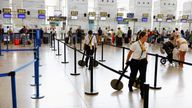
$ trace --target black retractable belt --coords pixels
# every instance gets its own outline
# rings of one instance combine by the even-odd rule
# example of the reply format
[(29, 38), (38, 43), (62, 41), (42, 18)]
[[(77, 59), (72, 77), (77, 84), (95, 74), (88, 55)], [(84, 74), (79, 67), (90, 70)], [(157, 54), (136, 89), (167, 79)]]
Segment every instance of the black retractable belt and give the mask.
[(94, 55), (93, 66), (96, 67), (98, 66), (98, 62), (96, 60), (96, 53), (97, 49), (95, 47), (95, 50), (94, 53), (95, 51)]
[(126, 68), (124, 68), (122, 73), (119, 78), (120, 79), (113, 79), (111, 82), (111, 87), (114, 89), (119, 91), (120, 90), (123, 88), (123, 82), (122, 84), (121, 80), (123, 77), (129, 65), (127, 63), (125, 67)]
[(85, 50), (83, 54), (82, 60), (80, 60), (79, 59), (78, 64), (83, 67), (84, 65), (85, 67), (85, 63), (86, 64), (84, 60), (85, 52)]

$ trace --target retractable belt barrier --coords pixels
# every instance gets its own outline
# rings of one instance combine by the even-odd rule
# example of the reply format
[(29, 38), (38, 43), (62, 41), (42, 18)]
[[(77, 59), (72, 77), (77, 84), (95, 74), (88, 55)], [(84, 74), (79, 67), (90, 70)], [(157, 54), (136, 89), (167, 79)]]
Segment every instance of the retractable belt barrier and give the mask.
[[(123, 88), (123, 84), (120, 80), (123, 78), (121, 77), (125, 77), (129, 79), (134, 81), (135, 82), (137, 81), (133, 79), (132, 79), (128, 76), (124, 74), (126, 69), (128, 68), (128, 65), (126, 66), (123, 72), (123, 73), (114, 69), (111, 68), (103, 64), (96, 60), (93, 61), (93, 56), (90, 56), (92, 62), (91, 63), (91, 68), (90, 70), (91, 74), (90, 74), (91, 76), (90, 81), (91, 79), (90, 83), (91, 81), (90, 85), (91, 84), (90, 92), (87, 93), (86, 91), (85, 94), (93, 95), (94, 94), (98, 94), (98, 92), (94, 92), (93, 89), (93, 82), (92, 84), (93, 78), (93, 69), (94, 61), (102, 66), (107, 69), (120, 75), (121, 75), (119, 79), (117, 81), (115, 78), (115, 83), (112, 79), (111, 84), (112, 88), (117, 89), (115, 90), (119, 90)], [(148, 101), (149, 95), (148, 97), (149, 93), (149, 84), (143, 84), (145, 90), (144, 91), (144, 103), (143, 108), (148, 108)], [(75, 50), (76, 51), (77, 51), (82, 54), (85, 55), (85, 53), (83, 52), (80, 51), (82, 50), (77, 50), (77, 49), (72, 47), (68, 45), (64, 42), (61, 43), (65, 44), (70, 48)], [(125, 48), (123, 49), (127, 49), (129, 48)], [(118, 87), (121, 86), (120, 88)], [(76, 57), (76, 54), (75, 55)]]
[(36, 91), (35, 89), (36, 94), (31, 97), (33, 99), (40, 99), (44, 97), (45, 96), (40, 96), (39, 89), (39, 46), (41, 46), (40, 31), (41, 30), (36, 30), (36, 35), (34, 41), (34, 48), (32, 49), (15, 49), (1, 50), (1, 45), (0, 48), (0, 54), (2, 50), (3, 51), (8, 51), (6, 52), (11, 51), (34, 51), (34, 60), (33, 60), (22, 66), (14, 70), (9, 72), (10, 73), (4, 73), (0, 74), (0, 77), (4, 77), (11, 76), (11, 80), (12, 96), (12, 108), (17, 108), (17, 102), (16, 87), (16, 81), (15, 77), (16, 73), (22, 70), (30, 65), (34, 63), (34, 71), (35, 77), (34, 81), (35, 83), (35, 87)]

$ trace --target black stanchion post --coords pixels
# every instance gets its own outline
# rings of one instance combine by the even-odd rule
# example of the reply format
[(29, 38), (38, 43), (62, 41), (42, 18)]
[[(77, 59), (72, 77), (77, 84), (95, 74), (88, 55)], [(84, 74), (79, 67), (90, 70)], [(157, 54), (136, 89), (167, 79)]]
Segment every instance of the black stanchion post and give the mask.
[(82, 36), (80, 39), (80, 50), (82, 50)]
[(102, 45), (101, 49), (102, 47), (101, 52), (101, 60), (98, 61), (103, 62), (105, 62), (105, 60), (103, 60), (103, 48), (104, 42), (103, 44), (104, 38), (102, 36)]
[(4, 56), (2, 54), (2, 36), (0, 36), (0, 56)]
[(8, 36), (6, 36), (6, 49), (8, 53)]
[(60, 63), (66, 64), (67, 63), (70, 63), (66, 61), (66, 43), (63, 43), (64, 47), (64, 55), (63, 53), (64, 57), (64, 61)]
[(96, 95), (99, 93), (95, 90), (94, 90), (93, 86), (94, 88), (93, 83), (94, 85), (93, 80), (93, 62), (94, 58), (93, 60), (93, 55), (90, 55), (90, 65), (89, 63), (90, 67), (89, 65), (90, 69), (90, 91), (85, 91), (85, 94), (90, 95)]
[(161, 87), (156, 87), (157, 85), (157, 78), (158, 64), (158, 54), (156, 54), (155, 57), (155, 68), (154, 81), (154, 87), (149, 87), (152, 89), (161, 89)]
[(124, 60), (125, 52), (125, 48), (123, 46), (122, 58), (122, 72), (124, 69)]
[(59, 39), (57, 40), (58, 42), (57, 46), (58, 44), (58, 54), (55, 55), (57, 56), (61, 56), (60, 51), (60, 49), (59, 46), (60, 48), (59, 43)]
[(12, 95), (12, 108), (17, 108), (17, 104), (16, 91), (16, 83), (15, 76), (15, 72), (13, 71), (14, 72), (10, 72), (9, 74), (11, 77), (11, 81)]
[(148, 108), (149, 104), (149, 84), (144, 84), (144, 108)]
[(50, 48), (53, 48), (52, 43), (53, 38), (52, 37), (52, 33), (50, 33)]
[(75, 67), (77, 67), (76, 62), (76, 45), (74, 48), (74, 73), (71, 73), (71, 75), (79, 75), (81, 74), (76, 72), (77, 68)]
[(57, 51), (55, 47), (55, 41), (56, 39), (54, 37), (54, 49), (51, 51)]

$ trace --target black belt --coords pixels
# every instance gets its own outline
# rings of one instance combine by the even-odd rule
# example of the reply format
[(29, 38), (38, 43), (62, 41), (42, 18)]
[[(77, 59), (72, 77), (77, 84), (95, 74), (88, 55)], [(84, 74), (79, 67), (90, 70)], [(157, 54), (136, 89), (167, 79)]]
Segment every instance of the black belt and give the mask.
[(145, 58), (141, 59), (133, 59), (131, 60), (137, 61), (148, 60)]

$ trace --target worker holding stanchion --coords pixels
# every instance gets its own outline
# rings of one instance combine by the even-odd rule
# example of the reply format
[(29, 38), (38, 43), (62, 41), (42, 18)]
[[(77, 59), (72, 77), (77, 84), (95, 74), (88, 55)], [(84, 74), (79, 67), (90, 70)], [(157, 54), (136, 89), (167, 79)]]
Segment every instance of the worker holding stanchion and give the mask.
[[(97, 40), (95, 36), (93, 36), (93, 33), (91, 29), (90, 31), (89, 29), (88, 34), (89, 35), (85, 36), (84, 49), (86, 53), (86, 60), (85, 58), (86, 67), (88, 67), (88, 61), (91, 55), (92, 56), (94, 52), (95, 51), (97, 50), (95, 50), (97, 46)], [(90, 62), (89, 64), (89, 70), (90, 68)]]
[[(130, 46), (130, 50), (127, 56), (127, 60), (126, 61), (127, 64), (130, 64), (131, 73), (130, 74), (130, 78), (133, 79), (134, 79), (134, 80), (130, 80), (129, 81), (128, 88), (129, 86), (129, 91), (131, 92), (133, 91), (132, 87), (134, 83), (134, 81), (135, 80), (136, 80), (136, 77), (139, 69), (140, 74), (139, 81), (140, 83), (141, 97), (144, 98), (144, 89), (143, 84), (145, 83), (146, 79), (146, 73), (148, 61), (147, 60), (147, 56), (148, 44), (146, 42), (148, 38), (148, 36), (146, 32), (142, 31), (139, 35), (139, 40), (135, 42)], [(131, 57), (132, 55), (132, 57), (131, 61), (129, 61)]]

